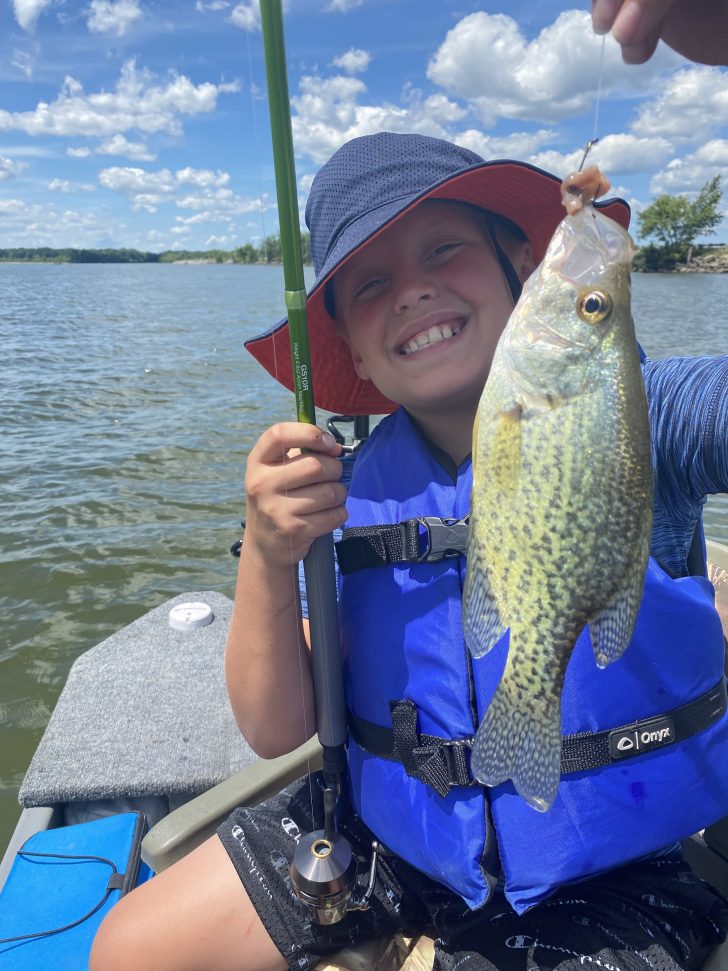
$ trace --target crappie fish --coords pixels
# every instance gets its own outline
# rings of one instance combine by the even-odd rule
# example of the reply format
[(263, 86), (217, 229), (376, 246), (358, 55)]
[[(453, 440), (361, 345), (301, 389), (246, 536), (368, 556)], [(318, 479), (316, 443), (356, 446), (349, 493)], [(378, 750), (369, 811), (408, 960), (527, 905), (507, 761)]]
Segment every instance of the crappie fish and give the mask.
[(463, 627), (469, 649), (476, 659), (487, 653), (510, 627), (510, 644), (505, 671), (475, 737), (471, 765), (478, 781), (493, 787), (510, 778), (519, 794), (533, 807), (545, 812), (555, 800), (561, 773), (561, 695), (567, 663), (579, 634), (588, 622), (597, 665), (603, 667), (619, 658), (629, 643), (641, 599), (649, 550), (652, 519), (652, 479), (647, 405), (630, 308), (630, 267), (635, 248), (627, 232), (589, 204), (574, 203), (584, 172), (571, 187), (569, 213), (558, 226), (540, 268), (530, 277), (501, 337), (478, 408), (473, 443), (473, 483), (467, 568), (463, 600)]

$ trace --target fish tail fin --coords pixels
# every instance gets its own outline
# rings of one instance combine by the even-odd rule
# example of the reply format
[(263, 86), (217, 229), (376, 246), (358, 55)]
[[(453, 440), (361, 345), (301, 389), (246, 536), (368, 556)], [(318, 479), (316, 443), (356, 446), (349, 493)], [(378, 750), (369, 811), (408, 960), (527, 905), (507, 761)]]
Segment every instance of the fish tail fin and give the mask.
[(523, 710), (523, 704), (518, 704), (515, 696), (523, 693), (513, 691), (512, 684), (504, 674), (475, 736), (471, 760), (472, 774), (482, 783), (488, 786), (495, 786), (511, 779), (519, 795), (535, 809), (545, 813), (556, 798), (560, 777), (561, 751), (561, 722), (560, 701), (558, 696), (529, 698), (529, 710)]

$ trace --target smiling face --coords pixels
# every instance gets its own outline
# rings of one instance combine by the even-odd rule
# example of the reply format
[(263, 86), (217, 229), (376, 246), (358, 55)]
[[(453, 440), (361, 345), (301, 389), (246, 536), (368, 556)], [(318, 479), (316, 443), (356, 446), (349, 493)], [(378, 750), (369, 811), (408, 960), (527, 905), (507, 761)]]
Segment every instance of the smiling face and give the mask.
[[(471, 208), (452, 202), (425, 201), (382, 232), (344, 264), (333, 279), (337, 321), (342, 325), (358, 376), (371, 380), (384, 395), (401, 404), (427, 428), (428, 415), (463, 412), (474, 416), (497, 343), (514, 304), (485, 224)], [(523, 260), (518, 254), (529, 244), (519, 244), (519, 253), (508, 247), (518, 271)]]

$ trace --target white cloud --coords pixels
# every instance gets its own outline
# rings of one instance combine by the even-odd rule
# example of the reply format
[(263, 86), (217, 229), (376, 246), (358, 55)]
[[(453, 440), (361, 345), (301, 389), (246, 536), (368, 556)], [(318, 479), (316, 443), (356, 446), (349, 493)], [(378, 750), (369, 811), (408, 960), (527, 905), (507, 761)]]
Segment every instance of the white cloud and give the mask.
[(201, 0), (196, 0), (195, 9), (199, 12), (204, 12), (208, 10), (215, 11), (227, 9), (230, 5), (228, 0), (210, 0), (210, 2), (206, 3)]
[(66, 193), (73, 191), (77, 191), (92, 192), (96, 191), (96, 186), (91, 184), (79, 183), (75, 183), (69, 180), (63, 179), (52, 179), (47, 185), (48, 191)]
[(13, 6), (16, 20), (20, 27), (27, 31), (33, 31), (38, 18), (44, 9), (49, 6), (52, 0), (13, 0)]
[(16, 162), (9, 158), (0, 156), (0, 181), (6, 181), (17, 177), (23, 171), (28, 168), (28, 163), (22, 162)]
[(15, 67), (25, 75), (28, 79), (32, 78), (33, 72), (33, 62), (29, 53), (19, 50), (14, 50), (13, 53), (11, 63)]
[(105, 188), (128, 197), (135, 212), (141, 209), (155, 213), (160, 205), (173, 204), (182, 209), (191, 210), (199, 215), (181, 221), (190, 224), (200, 221), (227, 221), (231, 217), (242, 213), (259, 211), (268, 205), (267, 198), (241, 198), (228, 187), (230, 177), (228, 172), (193, 169), (189, 167), (177, 170), (162, 169), (154, 172), (135, 167), (110, 167), (99, 172), (99, 182)]
[(667, 167), (652, 178), (650, 187), (653, 194), (690, 194), (698, 192), (705, 183), (719, 174), (723, 176), (723, 186), (724, 194), (728, 188), (728, 182), (725, 178), (725, 174), (728, 170), (728, 139), (714, 139), (701, 146), (692, 154), (671, 160)]
[(138, 0), (91, 0), (87, 24), (89, 31), (96, 33), (112, 33), (122, 37), (134, 21), (142, 17), (142, 12), (139, 6)]
[(49, 147), (37, 145), (3, 145), (2, 150), (3, 154), (8, 157), (47, 158), (53, 158), (58, 156), (58, 152)]
[(204, 249), (229, 249), (238, 242), (235, 236), (229, 235), (212, 235), (205, 240)]
[(122, 156), (137, 161), (152, 161), (156, 159), (156, 154), (150, 151), (144, 142), (131, 142), (123, 135), (118, 133), (93, 147), (83, 146), (66, 148), (66, 155), (73, 158), (87, 158), (93, 155), (107, 155)]
[(248, 2), (244, 2), (237, 5), (232, 12), (230, 18), (231, 23), (235, 26), (250, 32), (261, 30), (260, 12), (257, 0), (248, 0)]
[(535, 132), (518, 132), (505, 136), (495, 136), (487, 135), (476, 129), (469, 129), (456, 135), (454, 140), (458, 144), (475, 152), (486, 159), (513, 159), (534, 161), (535, 153), (544, 145), (554, 140), (554, 132), (546, 129), (541, 129)]
[[(664, 164), (671, 156), (673, 149), (672, 143), (663, 138), (639, 138), (634, 135), (619, 133), (605, 136), (590, 150), (586, 164), (597, 164), (610, 179), (619, 176), (653, 171), (657, 167)], [(564, 177), (578, 168), (583, 159), (584, 149), (580, 147), (568, 153), (547, 150), (526, 156), (528, 161), (557, 175)]]
[(664, 137), (689, 142), (698, 142), (708, 138), (728, 123), (728, 73), (718, 68), (698, 66), (691, 66), (675, 73), (669, 80), (659, 97), (642, 105), (639, 109), (631, 128), (644, 136)]
[(156, 159), (156, 155), (148, 150), (147, 146), (144, 143), (128, 141), (124, 135), (116, 134), (112, 138), (105, 141), (98, 146), (96, 150), (96, 154), (103, 155), (116, 155), (123, 156), (140, 161), (152, 161)]
[(40, 102), (33, 111), (15, 112), (0, 109), (0, 131), (18, 130), (30, 135), (83, 136), (110, 137), (135, 128), (148, 133), (163, 131), (177, 136), (181, 131), (179, 116), (207, 113), (214, 111), (219, 94), (239, 90), (238, 82), (217, 85), (207, 82), (196, 85), (186, 76), (172, 73), (166, 81), (159, 83), (149, 71), (137, 69), (135, 61), (130, 59), (123, 66), (115, 91), (86, 94), (80, 82), (68, 75), (58, 96), (53, 103)]
[(424, 99), (417, 89), (407, 88), (405, 92), (406, 105), (399, 106), (389, 103), (362, 105), (357, 100), (366, 93), (366, 86), (360, 79), (339, 75), (328, 78), (308, 76), (301, 79), (298, 94), (291, 99), (295, 112), (292, 123), (296, 151), (309, 157), (318, 164), (323, 163), (334, 151), (351, 138), (382, 131), (415, 132), (446, 138), (452, 135), (446, 126), (464, 115), (463, 108), (439, 94)]
[[(428, 66), (428, 78), (449, 93), (467, 101), (485, 125), (491, 126), (502, 117), (552, 122), (586, 110), (595, 98), (599, 82), (602, 41), (592, 30), (590, 16), (586, 11), (570, 10), (564, 12), (532, 41), (528, 43), (517, 22), (508, 15), (477, 12), (465, 17), (449, 32)], [(609, 36), (604, 43), (602, 86), (604, 94), (615, 91), (644, 92), (652, 87), (666, 65), (677, 63), (677, 56), (663, 46), (647, 64), (637, 67), (623, 64), (617, 43)]]
[(30, 204), (18, 199), (0, 200), (0, 211), (3, 217), (3, 237), (5, 246), (48, 246), (56, 248), (87, 246), (102, 246), (115, 245), (110, 242), (110, 227), (107, 220), (99, 218), (98, 210), (80, 212), (68, 209), (61, 211), (52, 203), (44, 204)]
[(348, 51), (332, 60), (332, 65), (342, 70), (351, 75), (366, 71), (371, 61), (371, 55), (362, 49), (350, 48)]
[(363, 0), (330, 0), (330, 2), (325, 9), (328, 12), (332, 12), (345, 13), (362, 5)]

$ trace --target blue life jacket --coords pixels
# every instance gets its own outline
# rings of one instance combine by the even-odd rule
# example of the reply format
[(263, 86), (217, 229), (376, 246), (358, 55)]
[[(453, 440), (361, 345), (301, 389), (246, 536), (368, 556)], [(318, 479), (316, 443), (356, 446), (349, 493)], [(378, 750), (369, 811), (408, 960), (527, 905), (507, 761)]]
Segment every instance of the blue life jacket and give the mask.
[[(568, 666), (562, 698), (563, 735), (584, 734), (607, 753), (599, 767), (563, 772), (556, 803), (545, 813), (536, 812), (517, 795), (510, 782), (489, 790), (475, 784), (451, 785), (438, 795), (438, 774), (428, 776), (434, 756), (428, 738), (471, 740), (502, 674), (508, 649), (508, 634), (484, 657), (474, 661), (467, 650), (461, 628), (461, 597), (466, 564), (463, 555), (434, 562), (410, 563), (360, 570), (343, 576), (341, 594), (346, 696), (352, 719), (393, 730), (388, 737), (402, 737), (396, 722), (416, 712), (421, 748), (401, 745), (393, 758), (371, 753), (352, 737), (348, 748), (352, 806), (381, 841), (402, 858), (462, 896), (472, 909), (487, 902), (502, 870), (506, 896), (517, 912), (525, 912), (563, 884), (580, 880), (654, 852), (728, 815), (728, 723), (726, 716), (723, 637), (710, 583), (701, 577), (672, 579), (651, 559), (633, 641), (622, 658), (604, 670), (596, 668), (588, 628), (579, 637)], [(436, 459), (402, 408), (381, 422), (357, 457), (349, 492), (347, 527), (400, 522), (425, 515), (459, 520), (469, 512), (472, 476), (469, 458), (457, 471), (456, 481)]]

